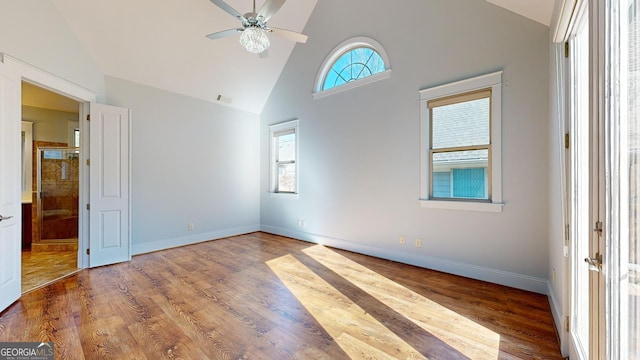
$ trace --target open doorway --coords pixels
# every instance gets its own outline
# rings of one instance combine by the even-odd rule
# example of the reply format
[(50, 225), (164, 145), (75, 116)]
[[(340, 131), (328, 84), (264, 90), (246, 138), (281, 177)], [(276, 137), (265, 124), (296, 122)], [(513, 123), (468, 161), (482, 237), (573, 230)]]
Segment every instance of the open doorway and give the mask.
[(22, 193), (23, 222), (22, 227), (22, 293), (27, 292), (78, 271), (79, 207), (80, 181), (79, 171), (80, 151), (80, 128), (79, 123), (80, 103), (74, 100), (37, 86), (23, 81), (22, 86)]
[[(79, 109), (79, 125), (80, 149), (79, 154), (80, 178), (78, 247), (76, 269), (102, 266), (131, 260), (130, 175), (131, 156), (130, 152), (131, 114), (130, 109), (96, 103), (96, 93), (18, 60), (6, 54), (0, 54), (0, 97), (4, 106), (0, 106), (0, 125), (1, 130), (0, 153), (16, 155), (3, 157), (3, 167), (0, 173), (0, 202), (3, 218), (0, 224), (0, 254), (5, 255), (0, 263), (0, 312), (20, 298), (22, 292), (21, 242), (19, 225), (28, 226), (29, 222), (22, 223), (20, 196), (21, 190), (20, 134), (22, 81), (47, 89), (76, 101)], [(90, 172), (90, 165), (97, 170)], [(89, 162), (90, 154), (93, 161)]]

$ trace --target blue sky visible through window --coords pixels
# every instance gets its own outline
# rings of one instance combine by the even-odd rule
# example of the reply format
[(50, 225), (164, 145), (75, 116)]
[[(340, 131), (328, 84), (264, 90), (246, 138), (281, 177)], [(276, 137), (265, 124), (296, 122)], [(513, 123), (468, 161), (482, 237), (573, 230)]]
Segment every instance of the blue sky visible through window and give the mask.
[(360, 47), (351, 50), (340, 56), (333, 64), (327, 74), (323, 86), (323, 91), (356, 80), (370, 76), (377, 73), (385, 71), (385, 65), (383, 60), (379, 54), (370, 48)]

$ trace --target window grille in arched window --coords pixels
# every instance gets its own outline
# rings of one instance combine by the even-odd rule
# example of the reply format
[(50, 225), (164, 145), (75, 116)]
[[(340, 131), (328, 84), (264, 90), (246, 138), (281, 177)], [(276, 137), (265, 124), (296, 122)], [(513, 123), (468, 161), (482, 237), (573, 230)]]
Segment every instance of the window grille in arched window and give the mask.
[(325, 60), (317, 76), (314, 94), (314, 98), (320, 97), (353, 88), (368, 83), (386, 78), (390, 76), (390, 67), (388, 57), (381, 45), (374, 40), (367, 38), (359, 37), (345, 41), (333, 50)]
[(345, 53), (335, 61), (326, 75), (322, 91), (381, 72), (386, 70), (384, 62), (380, 55), (373, 49), (366, 47), (358, 47)]

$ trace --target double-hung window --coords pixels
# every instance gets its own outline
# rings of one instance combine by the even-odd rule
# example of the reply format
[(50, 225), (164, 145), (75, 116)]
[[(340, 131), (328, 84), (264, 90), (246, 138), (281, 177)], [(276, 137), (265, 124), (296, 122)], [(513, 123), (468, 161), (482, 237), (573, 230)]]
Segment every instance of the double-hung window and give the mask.
[(297, 197), (298, 191), (298, 120), (294, 120), (283, 123), (272, 125), (270, 127), (271, 149), (271, 173), (270, 192), (273, 194), (287, 195)]
[(429, 158), (431, 177), (430, 197), (436, 199), (457, 199), (490, 200), (490, 166), (491, 138), (490, 134), (491, 120), (490, 104), (491, 100), (491, 89), (485, 89), (479, 91), (432, 100), (428, 102), (431, 133), (430, 140), (430, 153)]
[(424, 207), (501, 212), (500, 149), (500, 110), (501, 72), (482, 76), (420, 91), (421, 101), (422, 148), (421, 159), (421, 203)]

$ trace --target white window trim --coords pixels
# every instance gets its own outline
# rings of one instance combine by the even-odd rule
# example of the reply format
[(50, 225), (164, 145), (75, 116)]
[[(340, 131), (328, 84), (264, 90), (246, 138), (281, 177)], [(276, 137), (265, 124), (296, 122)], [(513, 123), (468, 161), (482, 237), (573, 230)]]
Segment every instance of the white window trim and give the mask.
[[(270, 157), (270, 174), (269, 195), (270, 197), (287, 199), (298, 199), (300, 191), (299, 184), (300, 184), (299, 177), (299, 121), (298, 119), (271, 125), (269, 127)], [(296, 175), (295, 193), (282, 193), (276, 191), (277, 183), (276, 152), (274, 138), (274, 134), (288, 130), (293, 130), (295, 134), (295, 153)]]
[[(503, 209), (502, 196), (501, 145), (502, 71), (492, 73), (426, 89), (420, 90), (420, 142), (421, 146), (420, 157), (420, 205), (424, 208), (473, 211), (501, 213)], [(468, 201), (458, 199), (446, 200), (435, 200), (429, 199), (430, 180), (429, 157), (430, 114), (427, 103), (431, 100), (487, 88), (491, 88), (492, 92), (491, 99), (491, 111), (492, 115), (491, 132), (492, 146), (491, 157), (491, 181), (492, 187), (491, 191), (492, 197), (490, 202)]]
[(75, 121), (67, 120), (67, 132), (68, 140), (67, 142), (69, 147), (76, 147), (75, 140), (75, 130), (79, 130), (79, 121)]
[[(320, 99), (328, 96), (346, 91), (391, 77), (391, 67), (388, 55), (380, 43), (368, 37), (355, 37), (347, 40), (335, 47), (325, 59), (320, 68), (317, 74), (315, 82), (314, 89), (312, 96), (314, 100)], [(327, 74), (336, 60), (345, 53), (357, 47), (367, 47), (372, 49), (378, 53), (384, 61), (385, 67), (385, 71), (360, 79), (325, 90), (322, 90), (325, 79)]]
[(23, 149), (22, 170), (22, 185), (21, 198), (23, 203), (31, 203), (33, 194), (32, 182), (33, 156), (33, 122), (29, 121), (21, 121), (21, 130), (25, 135), (24, 142), (22, 145)]

